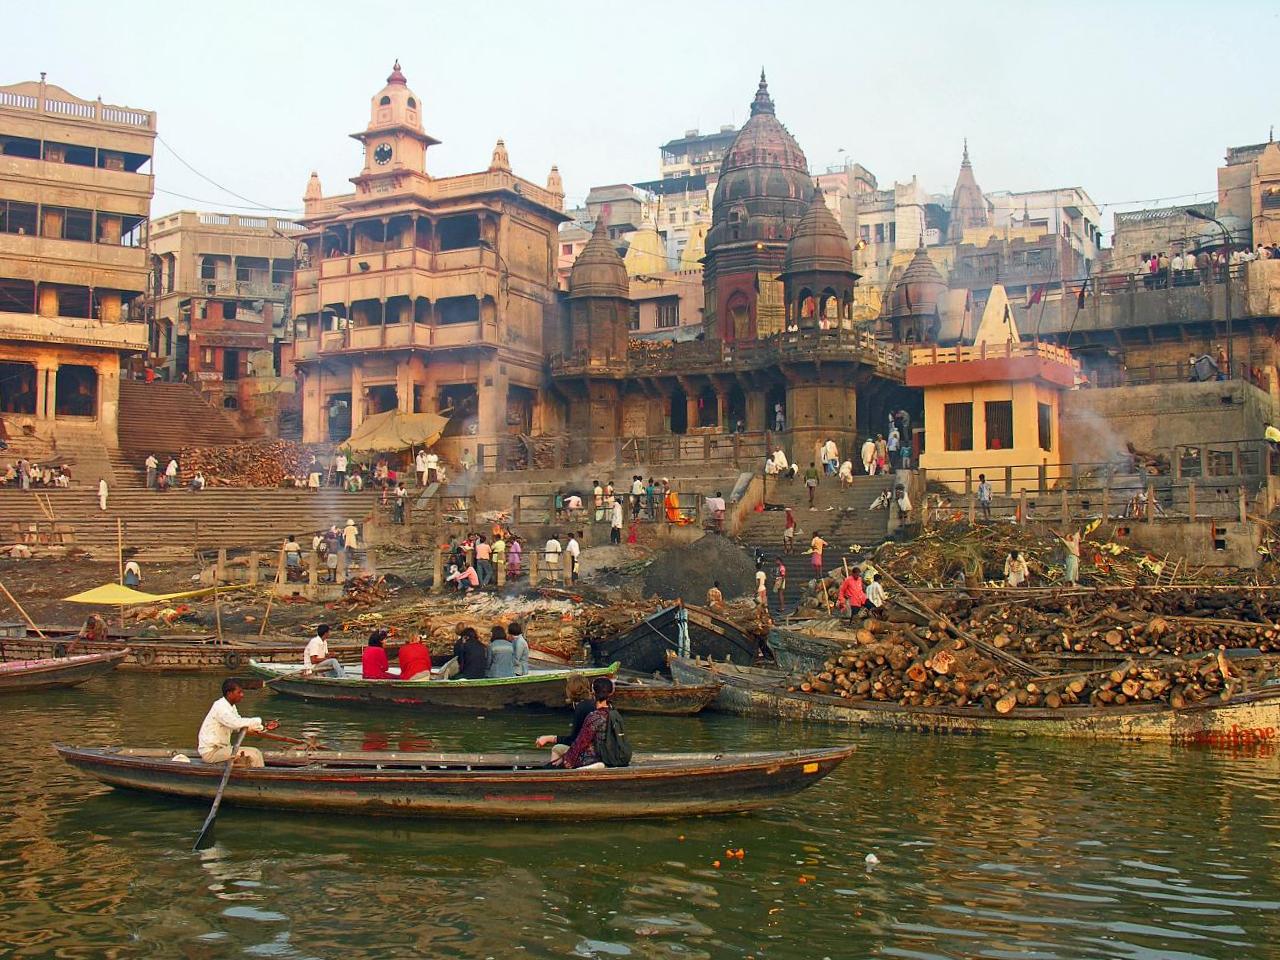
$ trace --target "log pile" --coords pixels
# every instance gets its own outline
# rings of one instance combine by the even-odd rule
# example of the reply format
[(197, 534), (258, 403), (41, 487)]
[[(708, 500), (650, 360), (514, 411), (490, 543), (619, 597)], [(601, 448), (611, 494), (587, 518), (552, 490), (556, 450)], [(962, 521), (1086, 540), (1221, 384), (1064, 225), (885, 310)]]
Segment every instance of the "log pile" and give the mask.
[(838, 696), (853, 702), (866, 701), (892, 702), (904, 707), (971, 707), (1006, 715), (1019, 708), (1054, 710), (1078, 705), (1099, 708), (1144, 703), (1164, 703), (1178, 709), (1215, 696), (1226, 702), (1231, 696), (1274, 675), (1275, 663), (1259, 660), (1231, 664), (1219, 649), (1185, 659), (1129, 660), (1108, 671), (1086, 672), (1039, 678), (1009, 675), (1008, 671), (969, 648), (961, 639), (943, 643), (924, 655), (916, 645), (897, 636), (877, 637), (859, 630), (858, 642), (824, 663), (822, 670), (805, 675), (789, 690)]
[(278, 487), (287, 479), (300, 474), (309, 458), (304, 448), (297, 444), (280, 440), (262, 440), (218, 446), (194, 446), (182, 448), (178, 456), (183, 484), (188, 483), (198, 470), (202, 472), (208, 486)]
[(953, 596), (937, 608), (970, 631), (1019, 656), (1078, 654), (1121, 657), (1185, 656), (1211, 649), (1249, 647), (1265, 653), (1280, 652), (1280, 597), (1241, 588), (1200, 591), (1187, 589), (1097, 593), (1033, 594), (1018, 597), (1016, 590), (995, 600)]

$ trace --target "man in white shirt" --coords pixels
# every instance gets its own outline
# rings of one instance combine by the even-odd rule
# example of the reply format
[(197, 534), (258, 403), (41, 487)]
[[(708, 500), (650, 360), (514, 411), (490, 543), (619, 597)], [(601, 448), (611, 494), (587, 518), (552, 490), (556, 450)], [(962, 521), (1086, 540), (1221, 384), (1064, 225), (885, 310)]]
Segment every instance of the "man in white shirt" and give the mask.
[(156, 485), (156, 480), (158, 468), (158, 460), (154, 454), (149, 454), (145, 461), (146, 475), (146, 487), (149, 489), (154, 489)]
[(635, 476), (632, 481), (631, 490), (632, 520), (639, 519), (642, 501), (644, 494), (644, 484), (641, 476)]
[(415, 459), (415, 471), (418, 475), (419, 487), (425, 487), (427, 483), (427, 456), (425, 450), (419, 450)]
[(546, 542), (544, 549), (544, 558), (549, 571), (550, 576), (554, 580), (560, 564), (560, 559), (562, 551), (562, 546), (556, 535), (553, 534)]
[[(222, 697), (212, 705), (201, 725), (198, 736), (198, 752), (203, 762), (210, 764), (220, 764), (232, 759), (231, 739), (233, 734), (241, 730), (257, 731), (274, 730), (279, 724), (274, 720), (265, 724), (259, 717), (244, 718), (240, 716), (236, 705), (243, 697), (243, 690), (235, 679), (227, 678), (222, 685)], [(265, 765), (263, 755), (258, 749), (241, 747), (235, 755), (235, 765), (261, 768)]]
[(436, 482), (440, 479), (439, 474), (439, 455), (433, 451), (426, 455), (426, 475), (428, 483)]
[(568, 558), (568, 568), (569, 578), (571, 583), (576, 583), (579, 575), (579, 569), (580, 545), (579, 541), (575, 535), (571, 534), (565, 546), (564, 551)]
[(620, 501), (616, 498), (612, 500), (610, 507), (610, 539), (612, 544), (620, 544), (623, 521), (623, 509)]
[(707, 498), (704, 502), (706, 510), (717, 532), (723, 532), (723, 525), (726, 509), (726, 503), (721, 492), (717, 491), (715, 495)]
[(166, 467), (165, 474), (169, 482), (170, 489), (175, 485), (178, 473), (178, 465), (176, 459), (171, 457)]
[(343, 488), (345, 485), (348, 467), (348, 459), (344, 452), (339, 451), (336, 455), (334, 460), (335, 478), (336, 487)]
[(344, 677), (344, 670), (342, 664), (335, 658), (329, 657), (326, 635), (331, 631), (329, 625), (322, 623), (316, 628), (316, 633), (307, 643), (303, 656), (303, 669), (314, 675), (327, 675), (339, 678)]
[(878, 574), (870, 574), (867, 578), (866, 594), (872, 616), (879, 616), (886, 600), (885, 590)]

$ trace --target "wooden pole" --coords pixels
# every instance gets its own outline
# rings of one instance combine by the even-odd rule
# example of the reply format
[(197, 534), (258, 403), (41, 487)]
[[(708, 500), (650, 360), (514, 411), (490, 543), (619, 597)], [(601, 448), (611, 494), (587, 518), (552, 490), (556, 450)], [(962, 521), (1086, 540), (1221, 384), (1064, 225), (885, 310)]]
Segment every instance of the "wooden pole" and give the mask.
[[(123, 527), (122, 518), (117, 517), (118, 564), (118, 573), (120, 586), (124, 586), (123, 574), (124, 570), (123, 557)], [(122, 630), (124, 627), (124, 605), (120, 605), (118, 612), (119, 625)]]
[(0, 589), (24, 619), (28, 625), (37, 635), (40, 639), (44, 640), (48, 639), (18, 601), (13, 596), (8, 590), (2, 582), (0, 582)]
[(220, 610), (220, 596), (215, 583), (214, 592), (215, 615), (217, 638), (219, 644), (223, 643), (223, 637)]
[(275, 590), (268, 591), (268, 600), (259, 632), (259, 638), (264, 637), (269, 619), (275, 594)]

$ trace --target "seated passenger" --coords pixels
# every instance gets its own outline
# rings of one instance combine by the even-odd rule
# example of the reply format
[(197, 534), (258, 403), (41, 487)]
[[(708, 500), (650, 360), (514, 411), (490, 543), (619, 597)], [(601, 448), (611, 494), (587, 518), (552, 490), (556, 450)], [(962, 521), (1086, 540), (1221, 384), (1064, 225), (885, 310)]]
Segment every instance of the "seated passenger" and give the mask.
[(593, 698), (591, 685), (587, 678), (578, 673), (569, 676), (566, 682), (566, 696), (573, 706), (573, 719), (569, 734), (565, 736), (547, 735), (539, 736), (534, 743), (540, 748), (551, 746), (552, 761), (560, 759), (569, 749), (576, 739), (588, 715), (595, 710), (595, 702)]
[(564, 755), (552, 761), (552, 766), (568, 769), (603, 769), (607, 766), (600, 755), (600, 742), (604, 737), (609, 724), (611, 708), (609, 703), (614, 687), (613, 681), (607, 677), (597, 677), (592, 682), (592, 693), (594, 700), (594, 709), (586, 716), (575, 740)]
[(515, 649), (513, 644), (508, 638), (506, 629), (500, 625), (494, 625), (491, 630), (491, 638), (489, 644), (489, 663), (487, 673), (488, 678), (510, 678), (516, 676), (515, 661)]
[(514, 651), (514, 667), (515, 675), (520, 676), (527, 675), (529, 671), (529, 660), (530, 650), (528, 642), (524, 636), (522, 627), (519, 622), (512, 622), (509, 626), (507, 632)]
[(461, 679), (484, 679), (488, 676), (489, 650), (479, 638), (475, 628), (467, 627), (462, 630), (454, 647), (455, 675)]
[(385, 679), (399, 679), (394, 675), (389, 672), (389, 659), (383, 645), (387, 634), (387, 630), (377, 629), (370, 635), (367, 645), (362, 652), (362, 678), (376, 680)]
[(431, 673), (432, 663), (430, 652), (422, 641), (421, 635), (414, 635), (408, 642), (401, 646), (398, 652), (398, 659), (400, 670), (400, 680), (412, 680)]

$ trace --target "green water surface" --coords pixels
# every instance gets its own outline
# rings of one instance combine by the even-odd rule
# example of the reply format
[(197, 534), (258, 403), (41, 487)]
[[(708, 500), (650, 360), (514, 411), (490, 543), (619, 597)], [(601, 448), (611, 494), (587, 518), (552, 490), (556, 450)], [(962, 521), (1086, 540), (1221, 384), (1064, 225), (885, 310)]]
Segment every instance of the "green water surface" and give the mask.
[[(434, 822), (223, 809), (212, 850), (190, 852), (205, 807), (109, 790), (63, 765), (50, 743), (190, 746), (221, 678), (116, 674), (78, 689), (0, 699), (0, 957), (361, 958), (403, 957), (788, 958), (1280, 958), (1280, 882), (1276, 882), (1280, 776), (1273, 753), (1234, 754), (1170, 747), (875, 733), (722, 717), (628, 719), (638, 749), (727, 750), (856, 742), (860, 751), (835, 776), (765, 813), (684, 821), (572, 824)], [(241, 712), (282, 718), (284, 733), (314, 732), (336, 745), (471, 750), (528, 747), (536, 733), (560, 731), (566, 717), (547, 712), (478, 716), (312, 706), (262, 692), (249, 693)], [(742, 860), (725, 858), (727, 848), (746, 850)]]

